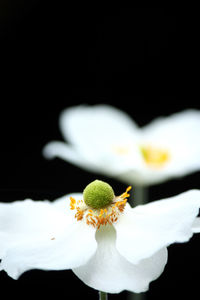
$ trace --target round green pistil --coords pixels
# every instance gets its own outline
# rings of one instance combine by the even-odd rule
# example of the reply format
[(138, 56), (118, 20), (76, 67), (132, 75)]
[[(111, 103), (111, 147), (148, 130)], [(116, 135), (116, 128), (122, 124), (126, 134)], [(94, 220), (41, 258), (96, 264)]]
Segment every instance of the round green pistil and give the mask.
[(85, 202), (88, 206), (92, 208), (97, 209), (103, 208), (107, 206), (113, 201), (114, 197), (115, 197), (114, 192), (111, 186), (105, 182), (98, 180), (96, 180), (87, 185), (83, 192), (83, 198)]

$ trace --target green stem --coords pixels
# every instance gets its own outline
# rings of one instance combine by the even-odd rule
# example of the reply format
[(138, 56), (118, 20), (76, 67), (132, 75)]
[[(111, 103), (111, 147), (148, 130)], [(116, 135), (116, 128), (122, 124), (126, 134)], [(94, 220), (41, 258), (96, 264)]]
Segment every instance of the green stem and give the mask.
[(138, 205), (140, 205), (144, 204), (148, 202), (148, 189), (147, 187), (139, 186), (133, 186), (132, 197), (132, 202), (134, 207)]
[(129, 293), (128, 296), (128, 300), (145, 300), (145, 294), (143, 293), (135, 294), (137, 293)]
[(99, 294), (99, 300), (107, 300), (108, 299), (107, 294), (107, 293), (100, 291)]

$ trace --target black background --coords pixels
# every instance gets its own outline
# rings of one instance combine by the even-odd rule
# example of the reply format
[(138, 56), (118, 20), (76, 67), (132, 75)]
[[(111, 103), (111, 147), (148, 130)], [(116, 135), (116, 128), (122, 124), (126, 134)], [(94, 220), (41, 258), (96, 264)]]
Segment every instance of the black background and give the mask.
[[(188, 13), (181, 19), (175, 10), (157, 7), (146, 8), (136, 7), (109, 11), (99, 7), (88, 6), (71, 8), (64, 1), (22, 0), (11, 1), (1, 0), (0, 9), (0, 52), (1, 56), (0, 121), (0, 202), (6, 202), (27, 198), (52, 200), (67, 193), (81, 191), (88, 183), (96, 178), (106, 179), (102, 176), (93, 174), (58, 159), (46, 161), (42, 155), (42, 149), (46, 143), (52, 140), (63, 140), (57, 124), (59, 115), (64, 108), (83, 103), (93, 104), (104, 103), (113, 105), (129, 113), (140, 126), (145, 125), (157, 116), (170, 114), (188, 108), (200, 108), (196, 93), (194, 72), (195, 51), (194, 28), (189, 27)], [(200, 266), (199, 255), (199, 237), (195, 235), (189, 243), (182, 245), (174, 245), (169, 248), (169, 261), (164, 272), (159, 279), (152, 283), (146, 299), (171, 299), (198, 296), (199, 279), (197, 275)], [(26, 299), (30, 294), (37, 299), (53, 296), (59, 299), (67, 299), (72, 292), (74, 299), (81, 297), (89, 299), (98, 299), (97, 292), (87, 287), (70, 271), (49, 272), (34, 270), (22, 275), (17, 282), (10, 278), (2, 271), (0, 275), (0, 283), (2, 294)], [(200, 173), (196, 172), (183, 178), (169, 181), (161, 185), (154, 186), (149, 189), (149, 201), (168, 197), (192, 188), (200, 188)], [(125, 185), (113, 179), (108, 179), (118, 195), (125, 190)], [(123, 292), (118, 295), (110, 295), (109, 299), (126, 299), (127, 293)]]

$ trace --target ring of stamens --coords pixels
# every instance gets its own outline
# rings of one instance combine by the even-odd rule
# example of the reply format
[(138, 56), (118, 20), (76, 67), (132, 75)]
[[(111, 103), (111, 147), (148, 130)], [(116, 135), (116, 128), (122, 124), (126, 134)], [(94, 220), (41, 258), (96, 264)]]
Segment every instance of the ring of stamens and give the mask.
[(140, 148), (141, 153), (145, 162), (149, 167), (154, 168), (160, 168), (166, 165), (170, 158), (170, 155), (167, 149), (165, 149), (154, 147), (150, 145), (141, 145)]
[(70, 197), (70, 209), (72, 210), (76, 210), (75, 217), (77, 221), (84, 220), (86, 220), (85, 221), (87, 225), (91, 225), (96, 228), (98, 229), (103, 225), (111, 224), (117, 222), (118, 219), (121, 213), (123, 213), (125, 207), (127, 202), (127, 198), (130, 197), (129, 191), (131, 190), (131, 186), (129, 186), (124, 193), (119, 196), (115, 197), (112, 202), (108, 207), (99, 209), (92, 209), (87, 206), (84, 202), (83, 200), (76, 201), (74, 197)]

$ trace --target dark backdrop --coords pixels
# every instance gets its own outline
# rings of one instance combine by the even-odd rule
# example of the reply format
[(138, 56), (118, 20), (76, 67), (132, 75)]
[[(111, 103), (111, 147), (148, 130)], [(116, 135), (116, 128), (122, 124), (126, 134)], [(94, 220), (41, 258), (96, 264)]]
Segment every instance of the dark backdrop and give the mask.
[[(174, 9), (160, 8), (131, 8), (107, 11), (99, 7), (81, 7), (71, 8), (63, 1), (28, 0), (30, 1), (17, 0), (12, 2), (8, 0), (1, 0), (0, 9), (0, 50), (1, 54), (0, 123), (1, 140), (0, 149), (0, 201), (10, 201), (27, 198), (52, 200), (67, 193), (81, 190), (96, 177), (103, 179), (103, 177), (88, 172), (58, 159), (46, 162), (41, 152), (44, 145), (49, 141), (62, 139), (58, 126), (58, 114), (66, 107), (83, 103), (93, 104), (98, 103), (105, 103), (113, 105), (127, 112), (142, 126), (157, 116), (170, 114), (188, 108), (200, 109), (195, 92), (195, 81), (192, 70), (194, 55), (191, 33), (187, 25), (187, 17), (183, 22)], [(151, 284), (151, 288), (147, 295), (148, 299), (163, 299), (190, 298), (193, 292), (197, 297), (199, 281), (197, 274), (200, 266), (199, 257), (199, 237), (193, 237), (190, 243), (182, 245), (175, 245), (169, 248), (169, 261), (165, 271), (159, 279)], [(75, 300), (82, 296), (88, 299), (98, 299), (97, 293), (80, 282), (71, 271), (53, 272), (34, 270), (23, 274), (18, 281), (14, 281), (3, 272), (0, 275), (1, 290), (9, 296), (21, 297), (25, 299), (31, 295), (38, 299), (54, 296), (58, 299), (67, 299), (72, 292)], [(150, 201), (170, 196), (192, 188), (200, 188), (200, 172), (182, 178), (149, 188)], [(125, 185), (110, 178), (110, 183), (119, 193), (124, 190)], [(125, 299), (126, 291), (118, 295), (110, 296), (110, 299)]]

